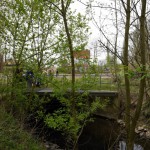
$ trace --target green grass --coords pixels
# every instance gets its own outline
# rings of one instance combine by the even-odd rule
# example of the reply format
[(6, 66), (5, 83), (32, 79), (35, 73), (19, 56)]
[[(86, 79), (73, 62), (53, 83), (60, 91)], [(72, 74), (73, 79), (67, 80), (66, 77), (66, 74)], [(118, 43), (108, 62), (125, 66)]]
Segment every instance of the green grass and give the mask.
[[(95, 77), (87, 76), (89, 77), (84, 77), (76, 78), (76, 85), (75, 83), (76, 89), (87, 90), (117, 90), (117, 86), (116, 83), (113, 82), (111, 78), (102, 78), (100, 79), (99, 77)], [(52, 88), (52, 89), (58, 87), (58, 88), (66, 86), (65, 87), (71, 88), (71, 78), (67, 79), (69, 78), (54, 78), (50, 81), (47, 80), (47, 87)]]
[(6, 112), (5, 108), (1, 104), (0, 109), (0, 150), (46, 150), (46, 149), (42, 143), (37, 139), (33, 138), (31, 134), (24, 130), (20, 123), (10, 114)]

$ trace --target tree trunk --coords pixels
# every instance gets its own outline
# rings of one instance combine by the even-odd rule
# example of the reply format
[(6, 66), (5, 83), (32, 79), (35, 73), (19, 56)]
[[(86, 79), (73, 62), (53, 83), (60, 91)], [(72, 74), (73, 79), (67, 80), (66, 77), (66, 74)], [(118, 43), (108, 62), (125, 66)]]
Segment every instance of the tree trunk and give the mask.
[(146, 51), (146, 45), (145, 41), (146, 41), (145, 27), (146, 17), (145, 18), (146, 10), (146, 1), (148, 0), (142, 0), (142, 7), (140, 21), (140, 48), (141, 64), (141, 77), (140, 81), (139, 92), (137, 104), (134, 116), (133, 115), (132, 125), (131, 123), (130, 138), (130, 142), (134, 142), (135, 134), (135, 130), (137, 123), (138, 120), (140, 115), (141, 110), (144, 97), (144, 93), (146, 85), (145, 72), (146, 74), (146, 53), (145, 55)]
[(129, 66), (128, 57), (129, 57), (128, 50), (129, 33), (130, 25), (130, 14), (131, 14), (130, 10), (131, 8), (130, 4), (130, 0), (127, 0), (127, 9), (125, 9), (126, 13), (126, 17), (125, 32), (124, 52), (124, 76), (125, 82), (126, 100), (126, 110), (125, 117), (127, 137), (127, 142), (126, 140), (127, 146), (127, 150), (133, 150), (134, 146), (135, 132), (136, 125), (140, 115), (142, 104), (144, 96), (145, 82), (146, 63), (145, 58), (145, 47), (146, 49), (145, 40), (145, 20), (146, 4), (146, 0), (141, 0), (142, 4), (142, 7), (140, 21), (140, 44), (141, 62), (141, 76), (139, 90), (139, 94), (136, 108), (135, 113), (131, 121), (131, 114), (130, 110), (131, 102), (130, 87), (130, 83), (128, 75), (128, 64)]
[[(68, 45), (70, 52), (71, 65), (72, 73), (72, 80), (71, 95), (72, 93), (71, 98), (71, 110), (72, 116), (74, 120), (75, 125), (76, 123), (76, 117), (77, 119), (76, 112), (76, 108), (75, 93), (75, 68), (74, 59), (73, 46), (71, 36), (68, 25), (67, 16), (66, 18), (67, 9), (64, 5), (64, 0), (61, 0), (62, 14), (64, 24), (67, 37), (68, 41)], [(78, 144), (76, 140), (76, 135), (74, 135), (75, 137), (73, 137), (73, 139), (75, 142), (74, 146), (74, 150), (77, 150), (78, 148)]]
[(127, 0), (127, 9), (125, 10), (126, 12), (126, 17), (125, 32), (125, 36), (124, 47), (123, 54), (124, 60), (123, 58), (124, 68), (124, 74), (125, 86), (126, 102), (125, 117), (126, 129), (127, 135), (127, 139), (126, 144), (127, 142), (127, 148), (132, 147), (132, 145), (130, 145), (130, 139), (129, 135), (130, 131), (130, 106), (131, 102), (130, 89), (130, 82), (128, 76), (128, 63), (129, 65), (128, 58), (128, 49), (129, 37), (130, 21), (130, 0)]
[(68, 26), (66, 15), (66, 9), (64, 5), (64, 1), (62, 0), (61, 0), (62, 8), (62, 15), (65, 27), (66, 35), (67, 33), (68, 44), (70, 52), (71, 63), (72, 75), (72, 108), (73, 106), (72, 110), (74, 115), (75, 113), (75, 101), (74, 97), (75, 91), (74, 87), (75, 81), (75, 68), (74, 59), (73, 50), (73, 46), (71, 37)]

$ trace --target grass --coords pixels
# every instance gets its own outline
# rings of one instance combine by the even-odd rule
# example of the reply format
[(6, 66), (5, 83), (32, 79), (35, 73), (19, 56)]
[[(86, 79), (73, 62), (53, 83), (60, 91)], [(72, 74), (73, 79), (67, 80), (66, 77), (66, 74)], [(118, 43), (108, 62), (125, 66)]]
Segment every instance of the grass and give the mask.
[[(89, 76), (85, 77), (80, 76), (79, 78), (77, 75), (76, 82), (76, 89), (89, 90), (110, 90), (110, 91), (115, 90), (117, 89), (116, 82), (115, 84), (111, 78), (104, 77), (106, 78), (101, 78), (93, 76)], [(69, 87), (67, 88), (71, 87), (71, 76), (66, 76), (68, 77), (57, 77), (59, 78), (54, 77), (53, 79), (46, 82), (47, 83), (47, 87), (52, 88), (54, 88), (58, 86), (60, 88), (62, 86)]]
[(2, 104), (0, 107), (0, 150), (46, 150), (46, 149), (42, 143), (37, 139), (33, 138), (31, 134), (23, 129), (23, 127), (19, 123), (11, 114), (7, 113), (4, 106)]

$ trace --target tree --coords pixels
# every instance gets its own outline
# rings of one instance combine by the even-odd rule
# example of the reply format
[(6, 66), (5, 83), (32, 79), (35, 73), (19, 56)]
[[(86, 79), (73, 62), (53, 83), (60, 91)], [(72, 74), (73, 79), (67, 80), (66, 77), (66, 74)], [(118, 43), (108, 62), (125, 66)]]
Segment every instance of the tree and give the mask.
[[(87, 22), (86, 17), (82, 16), (79, 12), (77, 15), (73, 14), (71, 10), (70, 9), (70, 5), (71, 5), (73, 1), (69, 0), (63, 0), (59, 1), (57, 0), (55, 1), (48, 1), (47, 4), (52, 4), (55, 8), (55, 12), (56, 12), (60, 15), (62, 23), (60, 26), (61, 28), (64, 32), (60, 31), (60, 40), (61, 45), (59, 45), (60, 51), (60, 55), (61, 57), (66, 55), (70, 57), (65, 57), (65, 60), (70, 60), (71, 72), (72, 75), (71, 80), (71, 93), (69, 97), (67, 98), (62, 94), (68, 86), (64, 83), (63, 82), (63, 87), (61, 90), (61, 86), (60, 85), (58, 89), (55, 90), (60, 92), (61, 96), (57, 93), (59, 98), (60, 102), (65, 103), (66, 108), (65, 109), (61, 109), (57, 111), (52, 115), (47, 115), (46, 119), (46, 123), (51, 127), (56, 128), (59, 130), (63, 131), (67, 138), (72, 144), (72, 149), (78, 149), (78, 140), (86, 123), (88, 119), (88, 118), (95, 109), (95, 108), (99, 107), (98, 102), (97, 100), (95, 103), (92, 103), (89, 109), (87, 109), (87, 105), (89, 107), (85, 101), (86, 97), (85, 99), (75, 93), (76, 87), (77, 86), (75, 80), (75, 67), (74, 56), (74, 52), (77, 51), (83, 50), (87, 40), (86, 41), (88, 30), (86, 23)], [(97, 104), (97, 106), (93, 104)], [(61, 92), (63, 89), (62, 93)], [(84, 92), (83, 95), (85, 94)], [(83, 104), (86, 103), (85, 105)]]
[[(23, 76), (23, 70), (31, 69), (33, 72), (38, 71), (34, 74), (39, 73), (41, 77), (42, 69), (47, 65), (53, 62), (50, 55), (54, 55), (55, 46), (57, 47), (58, 40), (56, 29), (58, 21), (58, 15), (52, 11), (52, 7), (46, 6), (43, 1), (31, 0), (5, 0), (1, 3), (0, 1), (0, 7), (1, 9), (0, 16), (3, 20), (2, 24), (0, 26), (0, 33), (2, 46), (1, 47), (1, 51), (5, 54), (7, 59), (11, 58), (14, 64), (12, 68), (13, 70), (9, 76), (10, 79), (7, 86), (4, 87), (10, 91), (7, 93), (11, 93), (11, 103), (13, 108), (14, 104), (19, 110), (21, 114), (24, 112), (20, 110), (26, 109), (26, 105), (28, 108), (28, 101), (25, 102), (25, 97), (23, 92), (26, 90), (25, 78)], [(23, 105), (22, 104), (26, 104), (23, 109), (21, 109)], [(50, 14), (49, 18), (46, 14)]]
[[(127, 136), (127, 148), (128, 150), (132, 150), (134, 145), (135, 131), (135, 127), (136, 129), (137, 122), (139, 118), (141, 110), (144, 97), (144, 93), (146, 85), (145, 81), (146, 77), (146, 60), (145, 56), (146, 48), (145, 40), (146, 36), (145, 32), (146, 16), (146, 6), (147, 2), (146, 0), (142, 0), (141, 2), (142, 6), (141, 11), (141, 15), (139, 19), (140, 21), (140, 50), (141, 58), (140, 56), (141, 62), (140, 66), (141, 70), (141, 77), (140, 81), (139, 92), (137, 104), (135, 112), (132, 119), (130, 118), (131, 114), (131, 111), (129, 110), (131, 103), (131, 102), (127, 97), (126, 108), (126, 124), (128, 138)], [(129, 90), (129, 85), (127, 80), (126, 91), (126, 98), (128, 93), (129, 94), (130, 94), (128, 90)]]
[[(111, 7), (110, 5), (106, 6), (97, 3), (97, 5), (92, 5), (92, 2), (90, 5), (91, 8), (97, 7), (106, 9), (115, 10), (115, 16), (117, 16), (116, 10), (119, 14), (120, 14), (116, 20), (115, 21), (117, 32), (116, 30), (116, 38), (119, 34), (117, 33), (122, 33), (124, 40), (123, 51), (122, 57), (116, 50), (117, 44), (117, 38), (116, 39), (115, 37), (115, 41), (114, 45), (113, 43), (106, 31), (101, 28), (99, 24), (93, 19), (104, 39), (105, 38), (108, 44), (109, 41), (109, 47), (105, 43), (104, 41), (100, 39), (101, 46), (110, 51), (114, 56), (119, 58), (121, 61), (123, 65), (124, 70), (125, 90), (125, 104), (126, 102), (125, 111), (125, 120), (126, 124), (127, 140), (127, 148), (128, 150), (133, 149), (135, 134), (135, 130), (140, 115), (142, 104), (144, 97), (144, 93), (146, 85), (145, 86), (146, 71), (146, 67), (145, 69), (146, 63), (145, 59), (146, 43), (146, 33), (145, 35), (146, 27), (145, 28), (146, 20), (146, 6), (148, 2), (146, 0), (142, 0), (137, 2), (128, 0), (126, 2), (122, 0), (120, 1), (115, 1), (115, 7)], [(132, 72), (130, 68), (130, 59), (129, 61), (130, 55), (129, 49), (130, 43), (130, 34), (137, 19), (140, 24), (139, 29), (139, 37), (138, 41), (139, 41), (138, 47), (139, 53), (138, 57), (139, 61), (139, 68), (140, 75), (139, 79), (140, 79), (138, 96), (137, 103), (134, 113), (131, 109), (132, 99), (131, 94), (130, 73), (131, 72)], [(140, 3), (141, 5), (141, 14), (139, 15), (140, 6), (139, 8)], [(123, 34), (121, 31), (124, 27), (125, 31)], [(120, 25), (119, 27), (116, 23), (120, 21)], [(118, 2), (117, 8), (116, 6), (116, 2)], [(121, 19), (121, 21), (119, 20), (117, 19)], [(119, 29), (120, 32), (118, 32)], [(123, 24), (123, 28), (122, 27)]]
[(30, 44), (31, 46), (30, 53), (26, 54), (28, 56), (27, 59), (29, 58), (31, 59), (27, 62), (29, 63), (32, 62), (35, 66), (36, 69), (37, 67), (37, 71), (42, 73), (43, 68), (45, 68), (45, 66), (50, 66), (54, 63), (54, 59), (52, 58), (56, 53), (55, 49), (59, 43), (59, 39), (57, 38), (57, 34), (56, 29), (57, 31), (57, 26), (59, 23), (59, 15), (54, 12), (53, 7), (52, 5), (47, 6), (45, 2), (42, 0), (38, 2), (34, 1), (33, 6), (34, 11), (33, 18), (31, 22), (31, 29), (30, 38), (31, 36)]
[(23, 57), (23, 55), (27, 48), (27, 41), (29, 41), (30, 40), (28, 36), (30, 32), (31, 22), (33, 13), (32, 8), (31, 8), (29, 3), (25, 2), (24, 3), (20, 1), (3, 1), (5, 2), (5, 6), (2, 10), (1, 14), (5, 21), (4, 22), (5, 26), (4, 31), (2, 35), (3, 45), (5, 44), (4, 54), (5, 53), (9, 53), (13, 59), (16, 65), (15, 74), (16, 74), (19, 69), (20, 69)]
[[(29, 68), (37, 68), (38, 72), (39, 71), (43, 70), (40, 68), (45, 68), (45, 64), (53, 63), (53, 60), (49, 58), (54, 54), (55, 46), (57, 45), (58, 41), (55, 30), (56, 29), (56, 25), (59, 21), (58, 16), (52, 9), (52, 6), (46, 6), (43, 0), (39, 1), (34, 0), (28, 1), (17, 0), (15, 1), (4, 1), (5, 5), (1, 12), (1, 16), (3, 17), (5, 21), (4, 20), (5, 27), (1, 33), (3, 42), (3, 49), (4, 53), (10, 55), (7, 57), (13, 57), (15, 64), (16, 71), (13, 72), (17, 73), (19, 69), (24, 67), (25, 68), (29, 66), (29, 64), (33, 64)], [(52, 17), (49, 17), (45, 14), (48, 14)]]
[[(14, 88), (16, 91), (12, 93), (13, 99), (10, 103), (14, 102), (21, 113), (21, 108), (26, 109), (24, 103), (25, 103), (29, 106), (28, 101), (25, 101), (22, 93), (24, 85), (20, 86), (20, 82), (16, 82), (18, 78), (18, 71), (23, 67), (32, 67), (26, 69), (34, 69), (41, 73), (43, 68), (54, 60), (58, 54), (58, 58), (63, 56), (67, 54), (68, 59), (71, 67), (72, 78), (71, 79), (71, 85), (69, 81), (59, 83), (57, 79), (53, 82), (57, 87), (52, 89), (54, 89), (55, 93), (62, 104), (65, 104), (65, 108), (56, 111), (55, 113), (48, 115), (44, 118), (46, 123), (51, 127), (62, 129), (70, 142), (71, 142), (73, 149), (78, 149), (78, 140), (86, 123), (90, 120), (89, 118), (94, 111), (100, 106), (98, 100), (94, 102), (89, 105), (88, 96), (88, 92), (84, 92), (82, 96), (80, 96), (74, 91), (80, 87), (76, 84), (75, 77), (75, 73), (74, 52), (77, 51), (83, 50), (87, 42), (88, 30), (87, 22), (87, 18), (79, 13), (72, 12), (70, 7), (74, 0), (55, 0), (51, 1), (39, 0), (41, 1), (33, 0), (11, 0), (9, 1), (5, 0), (5, 6), (2, 11), (1, 14), (5, 21), (5, 27), (2, 33), (2, 38), (4, 45), (3, 51), (12, 57), (15, 62), (15, 72), (13, 75), (14, 79), (12, 84), (11, 84), (13, 92)], [(68, 89), (71, 91), (69, 97), (66, 98), (65, 96)], [(50, 57), (54, 54), (53, 58)]]

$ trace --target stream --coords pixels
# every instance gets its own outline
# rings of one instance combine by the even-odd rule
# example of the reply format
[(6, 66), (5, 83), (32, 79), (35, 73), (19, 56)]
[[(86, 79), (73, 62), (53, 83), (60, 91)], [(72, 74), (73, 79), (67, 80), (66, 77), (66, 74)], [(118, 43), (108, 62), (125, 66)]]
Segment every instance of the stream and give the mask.
[[(81, 150), (126, 150), (125, 136), (124, 132), (121, 127), (117, 122), (117, 121), (113, 119), (109, 119), (105, 117), (94, 115), (94, 121), (89, 123), (85, 126), (81, 135), (78, 142), (78, 149)], [(36, 117), (33, 115), (30, 116), (28, 122), (30, 128), (32, 129), (32, 128), (36, 129), (36, 136), (38, 136), (43, 139), (46, 144), (47, 150), (65, 150), (65, 137), (63, 137), (61, 133), (54, 130), (50, 129), (44, 125), (44, 121), (41, 120), (37, 123)], [(140, 138), (142, 137), (137, 136), (135, 142), (134, 146), (134, 150), (150, 150), (150, 139)], [(50, 102), (55, 102), (56, 103), (44, 104), (47, 106), (43, 106), (47, 112), (52, 112), (59, 107), (61, 107), (59, 103), (57, 101), (57, 104), (55, 100)], [(52, 107), (49, 106), (54, 106)], [(59, 147), (57, 148), (54, 147)]]
[[(79, 150), (126, 150), (126, 144), (124, 140), (124, 133), (121, 129), (120, 125), (114, 120), (103, 117), (95, 116), (94, 118), (94, 122), (91, 122), (84, 128), (82, 133), (79, 139), (79, 143), (78, 146)], [(44, 126), (42, 121), (36, 128), (36, 135), (40, 137), (44, 137), (47, 149), (48, 150), (65, 150), (65, 139), (61, 134), (60, 132), (57, 132)], [(137, 137), (134, 146), (134, 150), (150, 150), (150, 140)]]
[[(126, 144), (124, 140), (124, 134), (121, 130), (120, 126), (118, 124), (115, 120), (105, 119), (107, 118), (96, 117), (94, 122), (91, 123), (86, 126), (80, 138), (79, 143), (79, 150), (126, 150)], [(148, 140), (136, 138), (136, 140), (134, 146), (134, 150), (150, 150), (150, 141)]]

